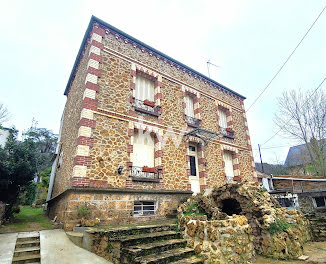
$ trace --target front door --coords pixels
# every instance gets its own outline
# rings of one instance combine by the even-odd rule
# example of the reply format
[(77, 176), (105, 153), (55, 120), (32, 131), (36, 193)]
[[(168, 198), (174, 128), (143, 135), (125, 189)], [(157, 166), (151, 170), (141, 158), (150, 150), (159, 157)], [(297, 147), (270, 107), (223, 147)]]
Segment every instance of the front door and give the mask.
[(189, 145), (189, 154), (190, 170), (190, 174), (189, 178), (191, 186), (191, 191), (195, 194), (200, 192), (199, 175), (198, 166), (197, 149), (197, 146), (195, 145)]

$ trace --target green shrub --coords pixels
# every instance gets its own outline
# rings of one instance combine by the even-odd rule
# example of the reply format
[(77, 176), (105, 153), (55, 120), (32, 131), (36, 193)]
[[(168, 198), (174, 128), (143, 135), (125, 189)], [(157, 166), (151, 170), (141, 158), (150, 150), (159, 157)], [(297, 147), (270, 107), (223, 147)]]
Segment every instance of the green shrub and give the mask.
[(269, 228), (269, 233), (273, 235), (273, 234), (283, 232), (287, 230), (287, 229), (291, 227), (292, 226), (288, 223), (277, 218), (275, 223), (272, 223)]
[(87, 216), (89, 216), (91, 212), (87, 207), (83, 205), (84, 206), (80, 206), (77, 210), (78, 216), (81, 218), (87, 218)]
[(193, 203), (195, 204), (188, 205), (187, 208), (186, 212), (183, 214), (186, 216), (188, 216), (192, 214), (197, 215), (204, 215), (206, 214), (204, 210), (197, 205), (199, 204)]
[(24, 187), (24, 191), (22, 199), (22, 204), (25, 205), (32, 205), (35, 200), (37, 192), (37, 184), (35, 182), (31, 182), (26, 186)]

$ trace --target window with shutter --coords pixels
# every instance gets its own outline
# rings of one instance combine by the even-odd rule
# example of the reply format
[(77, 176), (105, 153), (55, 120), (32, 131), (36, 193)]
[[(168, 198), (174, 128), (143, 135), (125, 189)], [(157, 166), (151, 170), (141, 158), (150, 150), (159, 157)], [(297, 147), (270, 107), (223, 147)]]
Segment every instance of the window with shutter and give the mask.
[(233, 164), (233, 160), (232, 153), (228, 151), (224, 151), (224, 155), (225, 170), (226, 176), (228, 180), (228, 181), (232, 181), (234, 176)]
[(137, 73), (136, 80), (136, 90), (135, 99), (143, 101), (148, 100), (154, 102), (154, 83), (153, 81), (142, 76), (138, 74)]
[(133, 162), (134, 166), (143, 167), (145, 166), (150, 167), (154, 167), (154, 137), (146, 133), (142, 134), (137, 131), (134, 135), (133, 152)]
[(194, 101), (192, 97), (188, 95), (188, 96), (185, 97), (186, 101), (186, 115), (194, 118), (195, 117), (194, 112)]
[(219, 114), (219, 126), (222, 128), (226, 129), (227, 127), (227, 115), (225, 110), (221, 109), (218, 110)]

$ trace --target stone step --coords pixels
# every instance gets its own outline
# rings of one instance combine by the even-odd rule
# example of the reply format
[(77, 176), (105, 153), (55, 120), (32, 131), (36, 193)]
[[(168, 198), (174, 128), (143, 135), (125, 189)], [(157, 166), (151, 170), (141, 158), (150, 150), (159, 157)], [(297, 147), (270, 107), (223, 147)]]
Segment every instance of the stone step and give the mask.
[(40, 263), (40, 254), (30, 254), (30, 255), (15, 257), (13, 258), (12, 263), (13, 264), (17, 264), (34, 263)]
[(141, 256), (134, 259), (134, 263), (145, 264), (157, 264), (170, 263), (174, 261), (178, 261), (182, 259), (186, 259), (194, 255), (195, 253), (193, 249), (187, 248), (177, 248), (179, 249), (174, 249), (162, 252), (158, 254), (153, 254), (146, 256)]
[(193, 256), (183, 259), (173, 262), (170, 262), (170, 264), (202, 264), (204, 263), (204, 259), (202, 257), (198, 256), (194, 255), (196, 256)]
[(21, 237), (17, 237), (17, 242), (29, 241), (33, 241), (41, 239), (40, 238), (39, 234), (38, 236), (31, 236)]
[(187, 243), (186, 240), (182, 239), (169, 239), (171, 240), (160, 241), (152, 243), (144, 244), (139, 244), (135, 245), (125, 248), (123, 248), (122, 253), (123, 256), (128, 256), (130, 260), (135, 258), (135, 257), (148, 255), (178, 248), (185, 248)]
[(14, 257), (16, 257), (28, 255), (39, 255), (40, 253), (40, 248), (39, 246), (35, 246), (35, 247), (18, 248), (15, 249), (14, 253)]
[(126, 236), (142, 234), (143, 233), (151, 233), (176, 230), (177, 225), (175, 224), (167, 224), (163, 225), (162, 224), (158, 225), (151, 225), (139, 226), (125, 227), (121, 227), (105, 229), (97, 229), (87, 230), (87, 232), (91, 233), (95, 233), (99, 231), (106, 233), (106, 235), (110, 238)]
[(34, 240), (20, 241), (16, 242), (16, 248), (22, 248), (29, 247), (40, 246), (40, 240), (38, 239), (39, 240)]
[(121, 243), (124, 248), (132, 245), (139, 244), (144, 244), (156, 242), (158, 240), (164, 240), (177, 239), (181, 238), (181, 234), (180, 232), (172, 231), (162, 231), (164, 232), (148, 233), (137, 235), (124, 236), (124, 237), (109, 238), (110, 241), (120, 241)]

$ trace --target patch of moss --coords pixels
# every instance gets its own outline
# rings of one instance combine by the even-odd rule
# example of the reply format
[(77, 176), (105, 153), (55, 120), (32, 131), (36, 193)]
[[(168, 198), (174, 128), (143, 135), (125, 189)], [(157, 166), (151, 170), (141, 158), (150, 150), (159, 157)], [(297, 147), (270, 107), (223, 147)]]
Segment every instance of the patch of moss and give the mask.
[(285, 231), (292, 226), (288, 223), (277, 218), (275, 223), (272, 223), (269, 228), (269, 231), (271, 235), (275, 235), (273, 234), (283, 232)]

